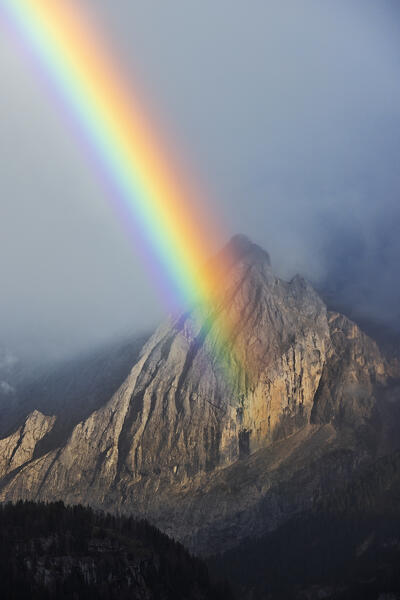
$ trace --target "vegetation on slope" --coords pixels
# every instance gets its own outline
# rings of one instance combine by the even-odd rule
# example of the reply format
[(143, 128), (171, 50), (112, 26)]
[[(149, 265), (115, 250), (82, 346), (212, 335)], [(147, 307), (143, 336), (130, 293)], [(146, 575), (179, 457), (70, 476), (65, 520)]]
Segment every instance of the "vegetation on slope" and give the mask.
[(3, 600), (36, 599), (122, 600), (126, 599), (149, 600), (228, 600), (232, 597), (225, 585), (214, 586), (210, 583), (207, 568), (202, 561), (191, 556), (182, 545), (172, 540), (144, 521), (95, 512), (91, 509), (80, 506), (67, 507), (61, 502), (47, 504), (27, 502), (0, 506), (0, 596)]

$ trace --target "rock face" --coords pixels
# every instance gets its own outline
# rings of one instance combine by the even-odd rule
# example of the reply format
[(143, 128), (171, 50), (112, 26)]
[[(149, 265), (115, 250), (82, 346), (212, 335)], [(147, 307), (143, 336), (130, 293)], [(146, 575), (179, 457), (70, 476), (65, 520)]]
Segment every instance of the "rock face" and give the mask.
[[(74, 427), (68, 439), (59, 446), (41, 443), (42, 451), (27, 453), (23, 461), (5, 463), (0, 494), (2, 500), (22, 498), (88, 503), (95, 506), (145, 516), (159, 527), (198, 551), (209, 552), (229, 547), (248, 535), (266, 532), (308, 504), (316, 494), (324, 494), (338, 478), (348, 477), (383, 446), (385, 423), (380, 406), (397, 405), (397, 392), (393, 390), (398, 373), (395, 365), (389, 365), (374, 342), (344, 316), (330, 312), (312, 287), (298, 275), (288, 283), (274, 276), (268, 254), (242, 236), (236, 236), (222, 253), (233, 257), (221, 280), (220, 301), (212, 313), (201, 307), (168, 320), (150, 338), (126, 380), (108, 402)], [(15, 460), (20, 432), (0, 442)], [(31, 439), (42, 439), (40, 426), (32, 421)], [(221, 332), (226, 322), (230, 323), (229, 336), (221, 342)], [(221, 345), (225, 348), (225, 362), (219, 359)]]
[(47, 434), (51, 431), (55, 421), (55, 417), (46, 416), (35, 409), (26, 419), (23, 425), (7, 438), (0, 440), (0, 471), (3, 476), (30, 461), (33, 457), (37, 443)]

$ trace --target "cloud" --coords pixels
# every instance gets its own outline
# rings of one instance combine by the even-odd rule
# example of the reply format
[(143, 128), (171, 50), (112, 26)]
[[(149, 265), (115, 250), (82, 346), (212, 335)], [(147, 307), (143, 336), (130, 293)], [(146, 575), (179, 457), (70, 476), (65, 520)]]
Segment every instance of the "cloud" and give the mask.
[(5, 381), (0, 381), (0, 392), (4, 393), (3, 394), (8, 396), (16, 394), (15, 393), (15, 388)]
[(13, 369), (17, 365), (19, 361), (18, 357), (9, 350), (0, 348), (0, 371), (7, 372)]
[[(400, 140), (397, 134), (400, 119), (399, 36), (399, 5), (392, 1), (344, 0), (284, 2), (273, 0), (201, 2), (145, 0), (112, 2), (108, 0), (85, 0), (81, 3), (92, 7), (124, 69), (168, 133), (172, 146), (184, 159), (184, 167), (207, 193), (211, 205), (210, 219), (220, 215), (228, 233), (243, 232), (268, 249), (275, 269), (286, 278), (299, 271), (323, 287), (329, 285), (345, 303), (354, 303), (365, 313), (392, 323), (399, 304)], [(100, 182), (63, 115), (9, 37), (0, 35), (0, 75), (4, 92), (0, 100), (0, 268), (2, 283), (0, 298), (0, 330), (4, 342), (47, 355), (69, 353), (122, 332), (150, 326), (162, 315), (163, 305), (135, 251), (135, 241), (125, 238)]]

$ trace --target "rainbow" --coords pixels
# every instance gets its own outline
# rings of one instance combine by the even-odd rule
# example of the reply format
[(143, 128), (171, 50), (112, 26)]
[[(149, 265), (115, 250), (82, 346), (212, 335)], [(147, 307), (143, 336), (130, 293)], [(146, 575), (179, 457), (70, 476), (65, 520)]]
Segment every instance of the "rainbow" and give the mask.
[[(216, 310), (216, 294), (221, 266), (205, 270), (204, 266), (218, 233), (211, 230), (214, 221), (203, 207), (204, 202), (178, 171), (171, 151), (163, 146), (155, 128), (139, 100), (114, 62), (105, 41), (93, 27), (93, 21), (74, 0), (0, 0), (8, 20), (34, 55), (35, 60), (46, 73), (78, 125), (96, 158), (113, 186), (112, 200), (126, 219), (133, 222), (165, 274), (181, 306), (201, 305), (206, 307), (208, 314)], [(221, 352), (229, 337), (229, 323), (224, 323), (217, 335)]]

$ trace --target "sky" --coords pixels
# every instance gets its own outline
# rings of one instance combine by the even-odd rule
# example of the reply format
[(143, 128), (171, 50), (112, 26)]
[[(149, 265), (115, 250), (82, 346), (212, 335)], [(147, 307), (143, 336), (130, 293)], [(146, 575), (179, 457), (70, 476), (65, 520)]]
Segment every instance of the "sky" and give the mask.
[[(206, 193), (210, 221), (220, 220), (228, 237), (240, 231), (268, 250), (275, 270), (286, 279), (300, 272), (317, 285), (334, 291), (340, 301), (366, 316), (398, 328), (400, 321), (400, 283), (398, 275), (400, 254), (400, 3), (388, 0), (217, 0), (81, 0), (81, 5), (89, 7), (127, 78), (143, 99), (196, 187)], [(70, 124), (12, 37), (0, 22), (0, 273), (0, 347), (56, 359), (105, 342), (113, 337), (153, 328), (164, 315), (165, 306), (135, 249), (135, 240), (128, 239), (114, 215), (106, 193)]]

